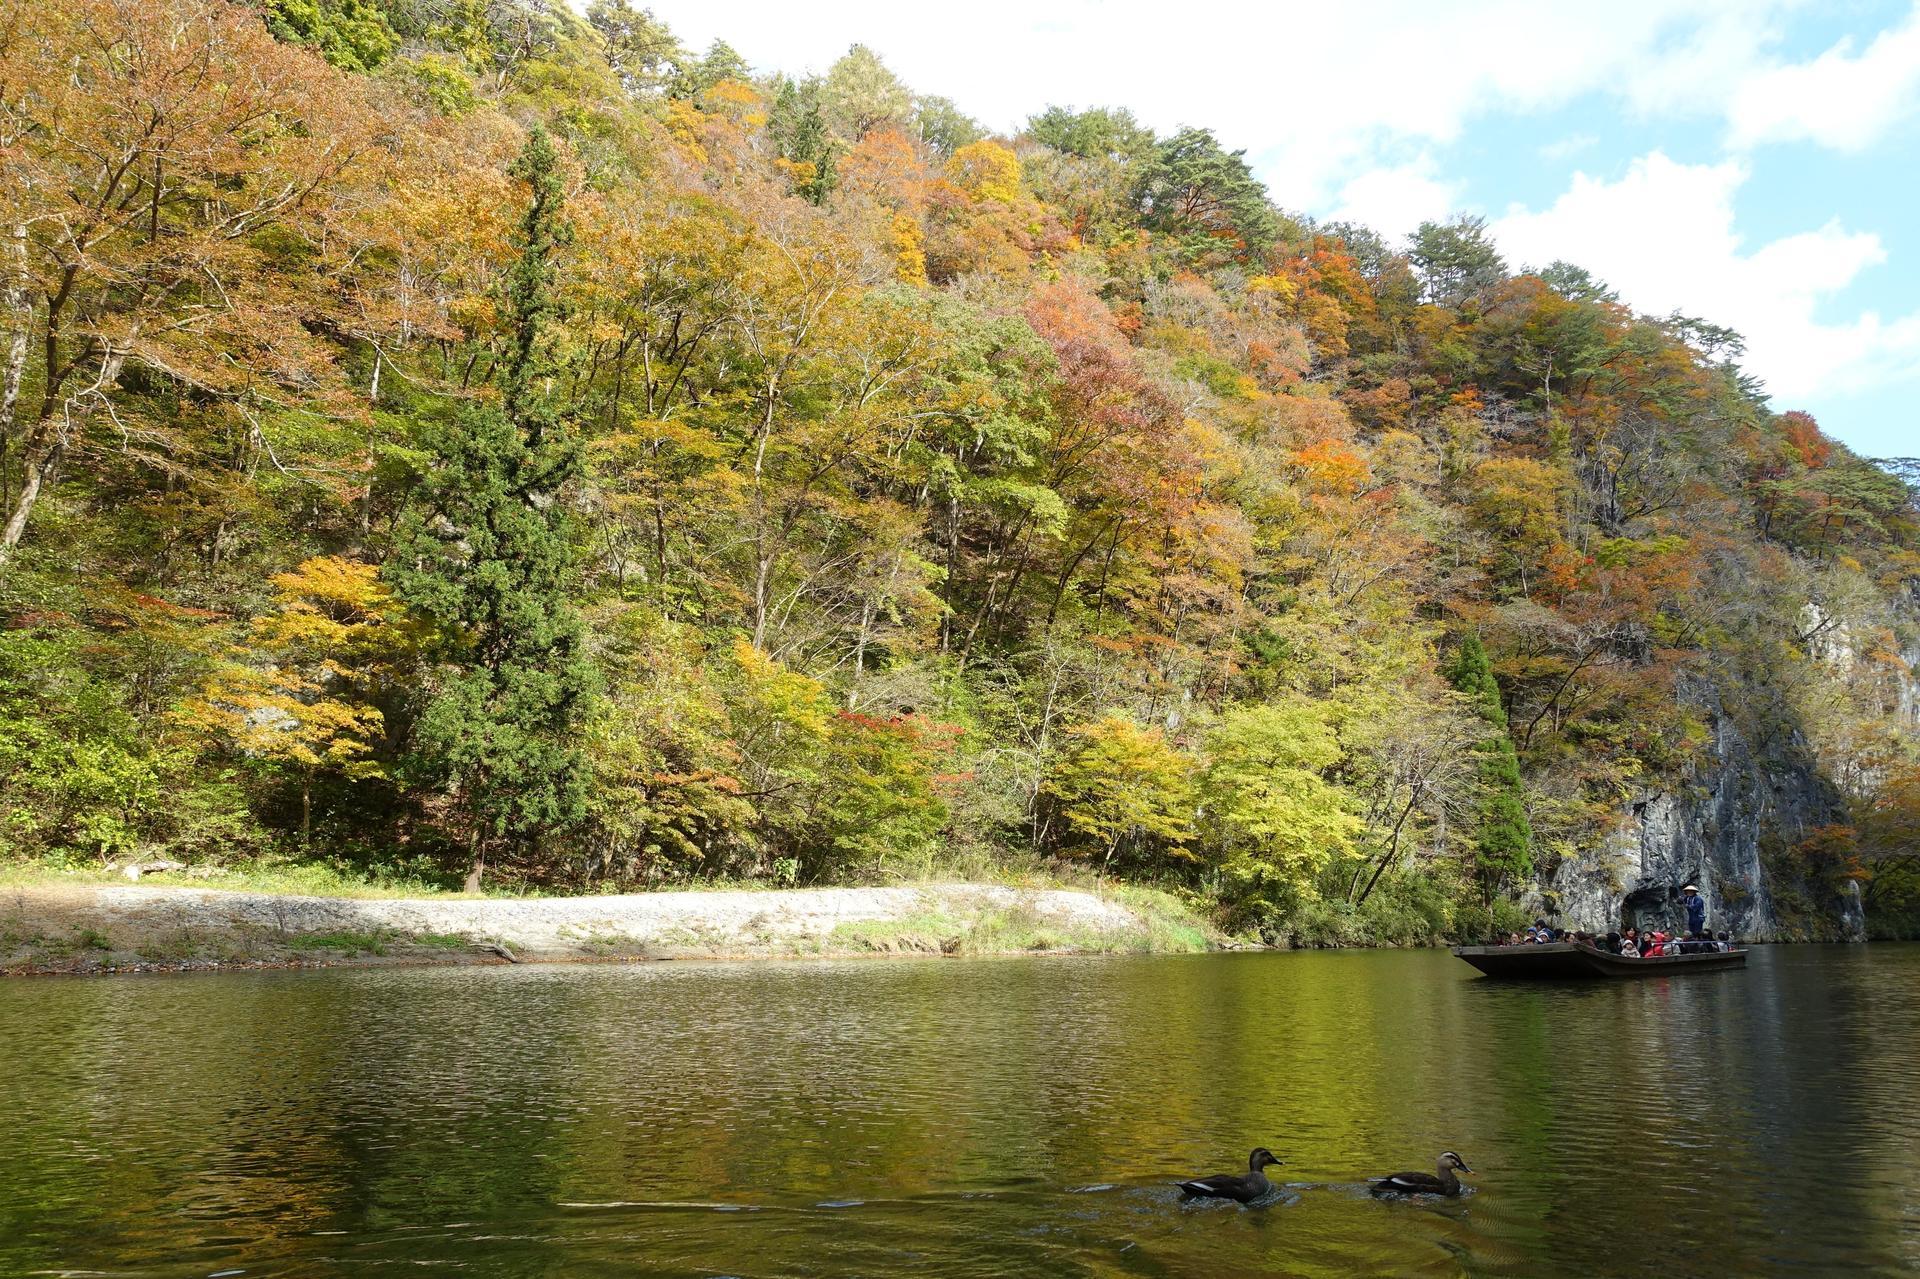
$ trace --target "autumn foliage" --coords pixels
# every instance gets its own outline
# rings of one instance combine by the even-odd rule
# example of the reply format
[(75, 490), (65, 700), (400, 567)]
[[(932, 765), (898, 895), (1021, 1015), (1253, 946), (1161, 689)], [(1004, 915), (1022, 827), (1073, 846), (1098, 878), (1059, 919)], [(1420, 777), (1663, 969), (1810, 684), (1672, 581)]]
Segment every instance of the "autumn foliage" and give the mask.
[(0, 21), (0, 828), (8, 856), (97, 861), (163, 848), (202, 860), (279, 854), (584, 889), (741, 877), (787, 883), (1015, 868), (1160, 880), (1271, 936), (1325, 928), (1412, 940), (1481, 930), (1609, 839), (1639, 800), (1695, 785), (1729, 735), (1810, 778), (1822, 810), (1770, 815), (1774, 872), (1814, 905), (1901, 874), (1917, 748), (1909, 715), (1920, 532), (1908, 483), (1762, 400), (1733, 361), (1737, 336), (1691, 320), (1638, 315), (1576, 267), (1515, 273), (1475, 221), (1426, 226), (1404, 245), (1284, 211), (1221, 130), (1157, 136), (1122, 110), (1043, 110), (1017, 136), (991, 136), (946, 100), (918, 96), (861, 46), (819, 78), (760, 77), (723, 44), (696, 56), (647, 13), (619, 3), (253, 5), (234, 0), (28, 0)]

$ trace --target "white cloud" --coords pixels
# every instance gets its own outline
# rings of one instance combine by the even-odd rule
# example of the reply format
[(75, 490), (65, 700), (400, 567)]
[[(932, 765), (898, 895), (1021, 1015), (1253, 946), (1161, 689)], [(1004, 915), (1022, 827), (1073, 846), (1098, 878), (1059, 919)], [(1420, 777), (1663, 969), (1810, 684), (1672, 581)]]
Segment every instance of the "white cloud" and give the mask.
[(1544, 111), (1594, 92), (1624, 97), (1634, 110), (1713, 110), (1741, 77), (1760, 67), (1779, 15), (1811, 0), (1613, 0), (1605, 5), (1541, 4), (1533, 0), (1374, 0), (1370, 3), (1254, 6), (1231, 0), (1190, 0), (1174, 22), (1158, 0), (979, 0), (965, 12), (880, 0), (801, 5), (784, 0), (652, 0), (652, 9), (695, 47), (724, 37), (761, 69), (823, 70), (854, 41), (868, 44), (916, 90), (949, 96), (994, 128), (1011, 129), (1046, 104), (1127, 106), (1161, 131), (1186, 123), (1213, 127), (1226, 145), (1245, 148), (1281, 204), (1321, 214), (1341, 204), (1345, 186), (1385, 157), (1452, 141), (1476, 117), (1495, 110)]
[(1909, 117), (1920, 103), (1920, 3), (1904, 24), (1880, 33), (1862, 53), (1854, 55), (1852, 39), (1844, 39), (1810, 62), (1770, 68), (1745, 77), (1734, 89), (1727, 109), (1730, 145), (1743, 149), (1767, 142), (1809, 140), (1838, 150), (1859, 151), (1877, 141), (1894, 125)]
[(1552, 161), (1563, 160), (1597, 145), (1601, 141), (1595, 133), (1577, 133), (1553, 141), (1538, 148), (1538, 154), (1543, 160)]
[(1422, 221), (1443, 219), (1456, 205), (1465, 183), (1438, 179), (1431, 157), (1423, 156), (1419, 161), (1398, 166), (1372, 169), (1346, 182), (1339, 191), (1337, 205), (1328, 216), (1328, 220), (1361, 223), (1395, 239), (1411, 233)]
[[(1010, 131), (1043, 106), (1126, 106), (1160, 132), (1188, 123), (1211, 127), (1228, 147), (1242, 148), (1281, 205), (1322, 217), (1356, 218), (1392, 235), (1455, 208), (1472, 194), (1431, 162), (1482, 118), (1541, 113), (1581, 103), (1584, 126), (1604, 139), (1618, 135), (1611, 112), (1661, 128), (1680, 122), (1721, 127), (1736, 157), (1770, 143), (1800, 140), (1847, 151), (1873, 144), (1915, 110), (1920, 74), (1920, 0), (1899, 24), (1795, 62), (1785, 55), (1796, 12), (1819, 9), (1822, 0), (1610, 0), (1605, 4), (1552, 4), (1531, 0), (1353, 0), (1345, 4), (1247, 6), (1240, 0), (1189, 0), (1171, 22), (1164, 4), (1139, 0), (978, 0), (964, 12), (891, 0), (836, 0), (805, 6), (785, 0), (648, 0), (654, 10), (694, 46), (725, 37), (761, 70), (823, 71), (855, 41), (869, 45), (917, 91), (947, 95), (993, 128)], [(1501, 239), (1515, 260), (1576, 260), (1615, 284), (1636, 307), (1660, 313), (1675, 307), (1739, 329), (1749, 337), (1748, 366), (1785, 398), (1920, 379), (1920, 318), (1855, 310), (1848, 319), (1825, 318), (1841, 290), (1887, 258), (1879, 237), (1834, 223), (1758, 247), (1741, 243), (1732, 203), (1748, 172), (1741, 162), (1682, 166), (1655, 152), (1614, 182), (1580, 175), (1550, 209), (1512, 212), (1500, 222)], [(1582, 135), (1541, 152), (1547, 162), (1570, 162)]]
[(1734, 199), (1749, 173), (1740, 159), (1709, 165), (1682, 165), (1657, 151), (1636, 160), (1618, 181), (1605, 181), (1580, 172), (1551, 207), (1537, 212), (1514, 207), (1490, 229), (1511, 261), (1541, 265), (1557, 257), (1576, 262), (1612, 284), (1635, 309), (1660, 315), (1677, 309), (1742, 331), (1748, 343), (1744, 365), (1765, 379), (1772, 395), (1789, 402), (1818, 393), (1857, 392), (1896, 378), (1920, 376), (1920, 311), (1889, 321), (1870, 310), (1842, 323), (1821, 320), (1821, 305), (1887, 256), (1878, 235), (1847, 230), (1837, 221), (1748, 250), (1735, 228)]

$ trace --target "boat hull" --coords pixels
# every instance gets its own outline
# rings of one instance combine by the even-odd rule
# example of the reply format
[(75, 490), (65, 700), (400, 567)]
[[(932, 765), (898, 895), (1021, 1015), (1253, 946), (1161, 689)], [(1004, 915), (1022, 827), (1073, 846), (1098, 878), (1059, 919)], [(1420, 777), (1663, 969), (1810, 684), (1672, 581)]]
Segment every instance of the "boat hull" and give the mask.
[(1454, 948), (1453, 954), (1488, 976), (1534, 980), (1574, 980), (1645, 977), (1743, 968), (1748, 955), (1744, 950), (1638, 958), (1611, 954), (1581, 943), (1559, 942), (1500, 946), (1466, 946)]

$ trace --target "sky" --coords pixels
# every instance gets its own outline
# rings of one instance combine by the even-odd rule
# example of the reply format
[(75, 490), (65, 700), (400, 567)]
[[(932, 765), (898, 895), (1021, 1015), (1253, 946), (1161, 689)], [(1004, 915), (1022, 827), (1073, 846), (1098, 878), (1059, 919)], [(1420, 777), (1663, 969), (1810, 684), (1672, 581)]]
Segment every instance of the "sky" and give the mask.
[(1764, 380), (1776, 408), (1811, 411), (1828, 431), (1868, 456), (1920, 456), (1920, 53), (1920, 0), (1385, 0), (1141, 3), (1130, 0), (978, 0), (959, 6), (872, 0), (642, 0), (692, 47), (725, 38), (759, 71), (822, 72), (854, 42), (867, 44), (916, 92), (948, 96), (991, 129), (1009, 133), (1045, 106), (1124, 106), (1162, 134), (1192, 123), (1245, 153), (1281, 207), (1321, 218), (1355, 219), (1398, 238), (1426, 219), (1468, 212), (1486, 217), (1512, 265), (1575, 261), (1609, 283), (1635, 308), (1662, 316), (1676, 309), (1745, 334), (1747, 370)]

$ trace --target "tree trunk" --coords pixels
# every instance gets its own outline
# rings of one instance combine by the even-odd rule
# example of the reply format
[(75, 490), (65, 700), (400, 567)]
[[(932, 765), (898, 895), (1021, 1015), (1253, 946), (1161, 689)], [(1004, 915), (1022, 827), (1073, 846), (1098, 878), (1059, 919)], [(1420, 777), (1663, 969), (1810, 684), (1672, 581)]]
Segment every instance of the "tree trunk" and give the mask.
[(485, 867), (485, 848), (481, 830), (477, 826), (471, 839), (470, 854), (470, 864), (463, 885), (463, 891), (470, 894), (480, 893)]
[(29, 348), (33, 317), (27, 257), (27, 228), (17, 224), (11, 235), (11, 277), (5, 291), (11, 330), (4, 371), (0, 378), (0, 508), (6, 504), (11, 493), (8, 454)]
[(754, 525), (753, 538), (756, 565), (753, 604), (752, 647), (764, 653), (773, 554), (768, 547), (764, 462), (774, 422), (778, 390), (778, 380), (770, 380), (765, 390), (764, 410), (757, 434), (754, 451), (752, 508)]
[(312, 776), (310, 772), (302, 773), (301, 798), (301, 841), (303, 845), (309, 844), (311, 831), (311, 813), (312, 809), (311, 798)]
[[(4, 529), (0, 531), (0, 571), (4, 571), (23, 534), (34, 506), (44, 489), (56, 476), (72, 435), (85, 430), (87, 419), (115, 385), (127, 355), (126, 349), (111, 348), (103, 358), (100, 371), (91, 387), (68, 397), (56, 408), (50, 400), (29, 436), (23, 455), (22, 489)], [(76, 413), (76, 406), (84, 404), (84, 410)]]
[(56, 474), (65, 449), (65, 432), (62, 428), (42, 451), (29, 451), (24, 458), (21, 489), (10, 517), (0, 532), (0, 570), (4, 569), (22, 537), (31, 512), (46, 483)]
[(1388, 849), (1379, 861), (1365, 889), (1354, 903), (1356, 908), (1364, 904), (1386, 870), (1390, 866), (1397, 855), (1398, 846), (1404, 825), (1420, 797), (1422, 786), (1415, 784), (1412, 795), (1396, 822), (1392, 832)]

